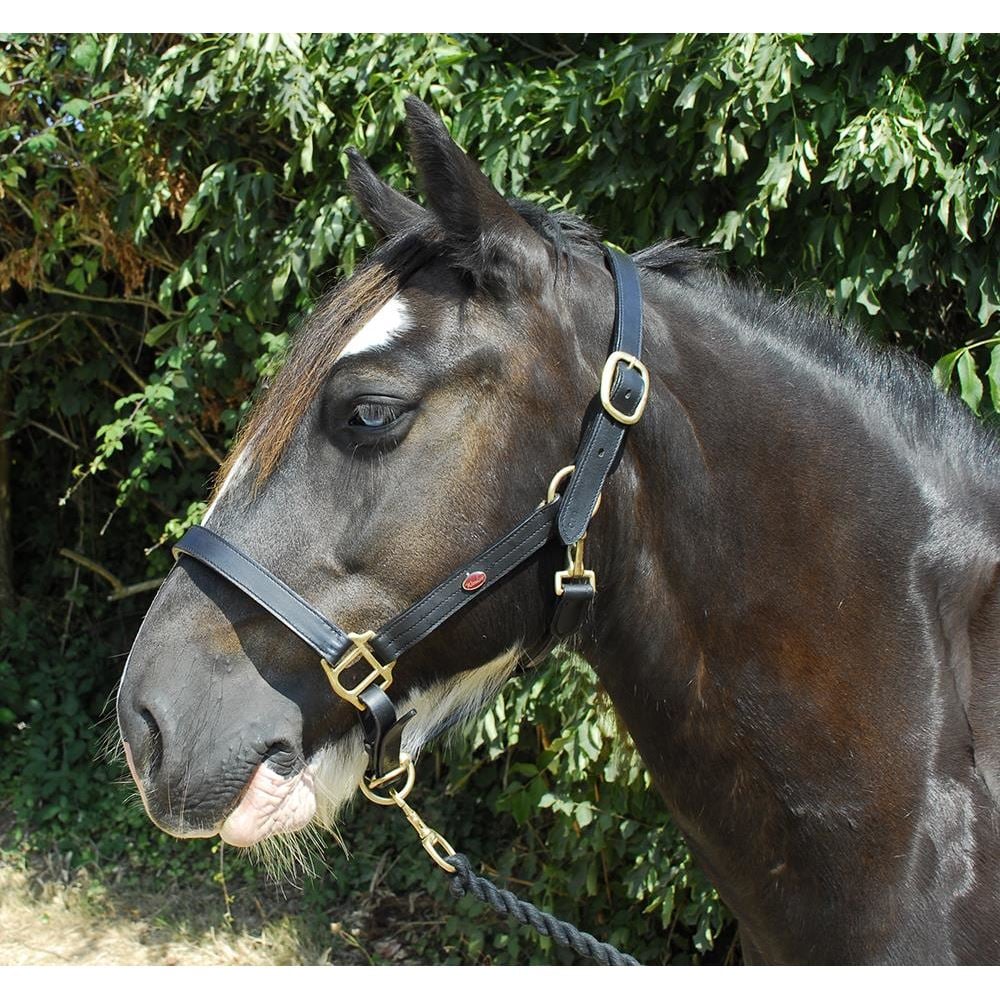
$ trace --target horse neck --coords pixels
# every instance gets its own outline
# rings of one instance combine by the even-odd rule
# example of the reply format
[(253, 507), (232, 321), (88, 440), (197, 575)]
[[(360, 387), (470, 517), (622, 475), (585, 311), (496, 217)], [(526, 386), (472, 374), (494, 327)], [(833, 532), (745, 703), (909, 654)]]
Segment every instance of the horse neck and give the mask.
[[(936, 582), (913, 579), (914, 553), (928, 540), (924, 503), (904, 463), (887, 463), (893, 446), (874, 432), (855, 398), (825, 398), (821, 372), (784, 363), (719, 310), (708, 316), (681, 286), (658, 282), (647, 288), (647, 363), (654, 374), (653, 397), (589, 534), (600, 586), (593, 633), (584, 646), (678, 825), (742, 925), (746, 944), (774, 960), (860, 961), (886, 955), (928, 962), (941, 953), (940, 925), (886, 921), (893, 905), (924, 913), (928, 900), (953, 891), (917, 845), (934, 782), (943, 826), (974, 822), (984, 808), (980, 791), (971, 788), (966, 765), (947, 750), (963, 723), (942, 663)], [(988, 846), (973, 844), (957, 867), (963, 878), (973, 876), (975, 850), (997, 853), (996, 835)]]

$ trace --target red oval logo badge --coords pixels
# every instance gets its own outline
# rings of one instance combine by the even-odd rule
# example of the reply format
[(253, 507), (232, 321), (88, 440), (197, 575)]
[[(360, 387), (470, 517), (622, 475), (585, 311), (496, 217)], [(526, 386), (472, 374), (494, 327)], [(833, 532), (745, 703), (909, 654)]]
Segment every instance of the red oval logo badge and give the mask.
[(475, 591), (484, 585), (487, 579), (485, 572), (479, 571), (468, 573), (462, 584), (463, 591)]

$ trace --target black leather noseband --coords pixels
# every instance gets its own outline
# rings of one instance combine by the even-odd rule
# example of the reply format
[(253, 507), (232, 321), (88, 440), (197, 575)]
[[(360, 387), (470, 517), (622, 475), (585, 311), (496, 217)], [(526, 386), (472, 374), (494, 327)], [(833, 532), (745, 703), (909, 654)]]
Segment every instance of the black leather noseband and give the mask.
[[(372, 788), (391, 782), (403, 772), (400, 757), (402, 729), (414, 714), (413, 710), (400, 718), (386, 693), (397, 659), (465, 606), (558, 537), (568, 549), (569, 565), (556, 578), (557, 601), (546, 649), (578, 630), (595, 594), (594, 574), (583, 566), (583, 540), (605, 484), (621, 457), (627, 429), (641, 417), (649, 395), (649, 376), (641, 362), (642, 332), (642, 299), (636, 267), (627, 255), (605, 246), (604, 258), (614, 280), (616, 308), (611, 348), (603, 371), (598, 404), (589, 408), (574, 464), (555, 477), (548, 499), (511, 530), (375, 632), (346, 633), (265, 568), (208, 528), (193, 526), (174, 547), (175, 556), (196, 559), (233, 584), (317, 652), (335, 693), (351, 703), (360, 713), (368, 762), (366, 780)], [(563, 495), (556, 491), (561, 475), (570, 479)]]

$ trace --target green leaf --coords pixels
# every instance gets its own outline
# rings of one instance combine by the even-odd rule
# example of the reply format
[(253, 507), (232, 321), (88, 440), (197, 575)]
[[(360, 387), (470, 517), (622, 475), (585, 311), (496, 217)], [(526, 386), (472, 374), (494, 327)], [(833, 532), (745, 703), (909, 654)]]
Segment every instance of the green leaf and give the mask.
[(73, 61), (83, 69), (91, 73), (95, 70), (98, 58), (100, 54), (100, 48), (95, 38), (91, 36), (79, 36), (80, 40), (72, 47), (70, 55)]
[(51, 151), (57, 148), (59, 144), (59, 139), (52, 131), (44, 131), (30, 137), (24, 141), (24, 150), (37, 154), (43, 154)]
[(300, 153), (300, 160), (302, 168), (304, 174), (310, 174), (313, 170), (313, 134), (311, 131), (303, 142)]
[(290, 257), (286, 257), (285, 261), (281, 264), (275, 273), (271, 283), (271, 294), (275, 301), (280, 301), (291, 272), (292, 263)]
[(146, 336), (143, 338), (149, 347), (154, 347), (172, 330), (177, 326), (177, 320), (171, 320), (167, 323), (160, 323), (146, 331)]
[(120, 36), (116, 34), (108, 35), (101, 61), (101, 70), (105, 71), (110, 64), (116, 50)]
[(991, 403), (994, 410), (1000, 414), (1000, 344), (992, 348), (990, 355), (991, 360), (986, 373), (987, 381), (989, 386)]
[(976, 363), (970, 351), (964, 350), (958, 360), (958, 371), (962, 400), (978, 415), (980, 411), (980, 405), (983, 393), (983, 387), (977, 374)]
[(74, 98), (63, 103), (60, 108), (60, 113), (70, 116), (74, 118), (78, 118), (91, 107), (91, 103), (81, 98)]
[(691, 109), (694, 105), (697, 94), (703, 81), (702, 76), (694, 76), (687, 84), (675, 102), (675, 107), (684, 110)]
[(940, 358), (933, 368), (932, 373), (932, 377), (934, 381), (942, 390), (947, 391), (950, 385), (953, 371), (960, 355), (967, 350), (963, 347), (949, 353)]

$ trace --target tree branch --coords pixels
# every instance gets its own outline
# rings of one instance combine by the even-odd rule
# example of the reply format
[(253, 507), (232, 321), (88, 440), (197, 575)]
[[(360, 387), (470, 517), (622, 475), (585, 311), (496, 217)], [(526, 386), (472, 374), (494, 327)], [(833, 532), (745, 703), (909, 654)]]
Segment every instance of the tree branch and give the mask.
[(154, 310), (168, 319), (181, 316), (184, 314), (171, 310), (165, 309), (153, 300), (147, 298), (120, 296), (115, 298), (107, 297), (93, 296), (64, 289), (42, 282), (38, 286), (41, 290), (49, 294), (60, 295), (80, 300), (112, 305), (127, 304)]
[(125, 586), (122, 581), (109, 570), (93, 560), (68, 548), (59, 548), (59, 554), (86, 568), (105, 579), (115, 591), (121, 591)]
[(158, 588), (167, 577), (158, 577), (148, 580), (126, 586), (111, 593), (106, 599), (110, 602), (117, 601)]
[(109, 602), (122, 600), (140, 593), (144, 593), (157, 588), (166, 577), (160, 577), (138, 582), (127, 586), (107, 568), (83, 555), (68, 548), (60, 548), (59, 554), (98, 575), (110, 584), (112, 591), (107, 598)]

